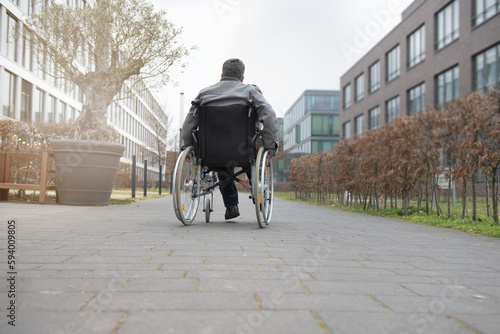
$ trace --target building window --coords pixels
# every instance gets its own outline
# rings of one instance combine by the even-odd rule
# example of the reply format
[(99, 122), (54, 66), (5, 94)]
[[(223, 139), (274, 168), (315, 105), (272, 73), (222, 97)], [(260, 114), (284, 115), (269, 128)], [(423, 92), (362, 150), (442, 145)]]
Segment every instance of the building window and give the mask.
[(32, 71), (33, 67), (32, 68), (33, 56), (32, 45), (30, 39), (28, 35), (32, 33), (28, 31), (24, 33), (23, 40), (23, 47), (22, 64), (27, 70)]
[(440, 105), (455, 98), (459, 96), (459, 69), (458, 65), (436, 76), (436, 104)]
[(63, 102), (61, 102), (60, 107), (60, 119), (57, 121), (61, 122), (65, 122), (69, 121), (69, 117), (68, 108), (67, 104)]
[(56, 120), (56, 102), (57, 104), (56, 98), (51, 95), (49, 95), (49, 103), (50, 103), (48, 112), (47, 113), (47, 122), (55, 122)]
[(479, 54), (474, 57), (474, 86), (476, 91), (481, 91), (491, 89), (500, 86), (500, 44), (497, 45)]
[(311, 136), (339, 136), (339, 115), (312, 115), (311, 130)]
[[(338, 102), (338, 96), (336, 100), (334, 95), (305, 95), (304, 98), (305, 108), (305, 112), (313, 108), (317, 110), (320, 109), (329, 109), (338, 108), (339, 103)], [(142, 113), (143, 104), (137, 98), (136, 100), (135, 112), (141, 115)]]
[(69, 117), (68, 121), (75, 121), (77, 117), (77, 112), (75, 108), (74, 107), (70, 107), (71, 112), (70, 113), (70, 119)]
[(410, 35), (407, 42), (408, 48), (408, 62), (407, 64), (408, 68), (411, 68), (423, 61), (425, 58), (425, 25), (423, 25)]
[(359, 116), (355, 118), (355, 131), (356, 135), (361, 136), (363, 132), (364, 128), (364, 115), (359, 115)]
[(386, 102), (386, 123), (388, 123), (392, 121), (399, 116), (400, 108), (400, 97), (398, 96), (396, 97), (391, 99), (387, 101)]
[(4, 39), (5, 43), (5, 53), (8, 58), (15, 61), (17, 60), (17, 51), (18, 37), (17, 39), (18, 31), (18, 23), (16, 19), (7, 12), (7, 28), (5, 31)]
[(35, 116), (35, 121), (43, 121), (44, 108), (45, 98), (45, 93), (39, 89), (35, 89), (34, 94), (34, 102), (33, 104), (35, 108), (34, 112)]
[(356, 92), (355, 90), (356, 99), (355, 97), (356, 103), (364, 98), (364, 73), (360, 75), (355, 79), (355, 86)]
[(3, 116), (6, 116), (11, 118), (15, 118), (15, 107), (16, 85), (16, 76), (8, 71), (4, 71), (1, 76), (2, 80), (2, 89), (0, 92), (2, 95), (3, 106), (2, 107), (2, 112)]
[(372, 93), (380, 88), (380, 61), (377, 61), (376, 63), (369, 67), (369, 89), (370, 93)]
[(423, 83), (409, 90), (408, 91), (408, 113), (411, 117), (412, 116), (416, 115), (418, 111), (424, 110), (425, 106), (425, 83)]
[(295, 128), (295, 142), (296, 144), (300, 143), (301, 139), (301, 126), (299, 123)]
[(338, 143), (331, 141), (320, 141), (314, 140), (312, 141), (311, 142), (311, 153), (313, 154), (321, 152), (330, 151), (331, 151), (334, 145)]
[(349, 84), (343, 88), (343, 109), (348, 109), (351, 105), (351, 84)]
[(30, 122), (32, 119), (32, 112), (31, 108), (32, 104), (32, 84), (24, 80), (22, 80), (21, 95), (21, 105), (20, 116), (22, 121)]
[(343, 135), (345, 139), (350, 139), (351, 137), (351, 122), (349, 121), (343, 124)]
[(459, 5), (458, 0), (455, 0), (452, 2), (436, 14), (436, 41), (435, 45), (437, 51), (438, 50), (446, 46), (456, 40), (459, 36)]
[(400, 75), (400, 47), (398, 44), (396, 47), (389, 51), (386, 55), (386, 82), (392, 81)]
[(28, 15), (29, 16), (34, 13), (34, 0), (17, 0), (17, 4), (19, 8), (23, 11), (23, 13)]
[(371, 130), (375, 130), (379, 128), (380, 126), (380, 107), (378, 106), (370, 110), (369, 111), (369, 119), (370, 123), (369, 125)]
[(500, 12), (500, 0), (475, 0), (474, 16), (473, 19), (474, 27), (484, 22), (496, 14)]

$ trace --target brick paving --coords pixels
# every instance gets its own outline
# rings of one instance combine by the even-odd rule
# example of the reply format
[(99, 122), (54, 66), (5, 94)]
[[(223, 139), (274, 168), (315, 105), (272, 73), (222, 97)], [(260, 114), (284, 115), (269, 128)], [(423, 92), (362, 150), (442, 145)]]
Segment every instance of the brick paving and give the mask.
[[(240, 199), (241, 216), (230, 223), (223, 220), (223, 207), (218, 192), (211, 224), (205, 224), (202, 210), (193, 225), (186, 227), (175, 218), (171, 197), (142, 201), (122, 206), (94, 207), (0, 203), (0, 215), (3, 222), (0, 229), (0, 333), (7, 333), (307, 333), (498, 333), (500, 326), (500, 239), (468, 234), (455, 230), (411, 224), (400, 220), (362, 215), (276, 199), (272, 224), (264, 229), (259, 229), (251, 202), (245, 198)], [(9, 290), (7, 224), (8, 219), (16, 220), (16, 316), (15, 327), (8, 325)]]

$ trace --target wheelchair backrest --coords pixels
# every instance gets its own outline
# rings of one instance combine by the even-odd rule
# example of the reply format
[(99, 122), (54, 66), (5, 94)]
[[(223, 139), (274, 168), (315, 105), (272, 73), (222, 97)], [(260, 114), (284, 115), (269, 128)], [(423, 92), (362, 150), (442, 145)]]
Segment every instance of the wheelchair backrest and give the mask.
[(255, 145), (254, 141), (256, 132), (256, 113), (250, 100), (245, 104), (235, 104), (224, 106), (200, 104), (198, 108), (199, 116), (198, 153), (198, 157), (202, 159), (202, 164), (210, 168), (237, 167), (248, 167), (255, 155)]

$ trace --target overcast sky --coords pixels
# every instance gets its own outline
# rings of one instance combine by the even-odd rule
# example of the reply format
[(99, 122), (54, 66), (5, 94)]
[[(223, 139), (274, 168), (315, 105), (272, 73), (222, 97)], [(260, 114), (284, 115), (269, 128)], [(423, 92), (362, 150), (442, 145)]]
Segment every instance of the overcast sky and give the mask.
[(283, 116), (304, 90), (309, 89), (339, 90), (341, 75), (346, 71), (401, 21), (401, 12), (411, 4), (413, 0), (196, 0), (153, 0), (154, 7), (167, 11), (167, 19), (183, 29), (182, 40), (185, 46), (195, 45), (199, 48), (191, 53), (188, 67), (182, 72), (174, 69), (171, 73), (178, 86), (169, 85), (157, 93), (158, 101), (166, 106), (167, 113), (174, 118), (173, 128), (179, 127), (180, 93), (185, 93), (184, 115), (200, 89), (215, 83), (220, 79), (222, 63), (229, 58), (241, 58), (246, 65), (245, 82), (258, 85), (279, 116)]

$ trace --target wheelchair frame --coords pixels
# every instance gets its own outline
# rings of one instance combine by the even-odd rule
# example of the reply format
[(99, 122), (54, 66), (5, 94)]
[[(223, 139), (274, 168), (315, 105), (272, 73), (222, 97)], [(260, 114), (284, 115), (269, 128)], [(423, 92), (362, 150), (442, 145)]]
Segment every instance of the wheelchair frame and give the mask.
[[(184, 225), (189, 226), (194, 220), (198, 211), (200, 198), (203, 197), (203, 208), (206, 223), (210, 222), (210, 214), (213, 210), (213, 191), (220, 185), (220, 181), (216, 182), (215, 168), (207, 166), (202, 159), (197, 156), (198, 148), (197, 130), (193, 134), (195, 145), (187, 147), (179, 156), (176, 163), (173, 180), (173, 205), (176, 216)], [(273, 204), (273, 169), (271, 161), (268, 157), (268, 152), (261, 146), (255, 155), (250, 157), (249, 166), (237, 172), (228, 175), (231, 180), (238, 183), (251, 190), (250, 199), (254, 201), (258, 225), (263, 228), (269, 224), (271, 220)], [(250, 168), (251, 180), (249, 185), (237, 177), (249, 170)], [(255, 148), (258, 138), (262, 139), (260, 128), (252, 138), (250, 145)], [(253, 105), (249, 99), (249, 117), (253, 110)], [(200, 101), (192, 101), (199, 105)]]

